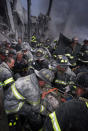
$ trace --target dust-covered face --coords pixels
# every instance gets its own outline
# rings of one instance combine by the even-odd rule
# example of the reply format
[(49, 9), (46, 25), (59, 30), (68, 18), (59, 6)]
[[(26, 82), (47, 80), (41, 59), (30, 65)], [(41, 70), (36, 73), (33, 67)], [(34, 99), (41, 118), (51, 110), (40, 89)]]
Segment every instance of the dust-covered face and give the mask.
[(15, 61), (14, 59), (11, 59), (11, 62), (8, 63), (8, 66), (12, 69), (14, 67)]
[(67, 66), (62, 66), (58, 65), (57, 68), (58, 71), (64, 71), (62, 72), (67, 71), (65, 70), (69, 67)]
[(23, 56), (23, 54), (22, 53), (18, 53), (17, 56), (17, 60), (20, 61), (22, 60)]
[(85, 90), (81, 88), (78, 87), (76, 90), (76, 92), (77, 96), (81, 96), (82, 95), (85, 93)]
[(39, 80), (39, 86), (42, 87), (46, 84), (46, 82), (42, 80)]

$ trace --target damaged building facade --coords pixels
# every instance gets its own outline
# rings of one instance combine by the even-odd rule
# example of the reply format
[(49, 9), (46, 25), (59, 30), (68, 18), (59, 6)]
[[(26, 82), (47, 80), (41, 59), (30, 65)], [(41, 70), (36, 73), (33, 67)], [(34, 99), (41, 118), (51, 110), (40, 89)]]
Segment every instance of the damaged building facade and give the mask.
[(24, 36), (25, 32), (26, 34), (27, 28), (27, 12), (22, 6), (21, 0), (17, 1), (19, 0), (0, 0), (0, 36), (1, 34), (0, 40), (1, 42), (4, 38), (4, 40), (11, 39), (18, 39), (18, 37), (21, 37), (23, 40)]
[[(0, 0), (0, 41), (1, 41), (17, 40), (19, 36), (20, 37), (25, 41), (26, 40), (28, 40), (28, 13), (26, 9), (22, 6), (22, 1), (20, 0)], [(49, 15), (51, 10), (50, 11), (50, 7), (47, 15), (47, 12), (45, 15), (40, 13), (40, 15), (38, 17), (34, 16), (29, 16), (31, 17), (30, 20), (30, 39), (33, 34), (36, 34), (36, 36), (40, 41), (40, 39), (43, 40), (45, 39), (45, 35), (48, 30), (48, 23), (50, 19)]]

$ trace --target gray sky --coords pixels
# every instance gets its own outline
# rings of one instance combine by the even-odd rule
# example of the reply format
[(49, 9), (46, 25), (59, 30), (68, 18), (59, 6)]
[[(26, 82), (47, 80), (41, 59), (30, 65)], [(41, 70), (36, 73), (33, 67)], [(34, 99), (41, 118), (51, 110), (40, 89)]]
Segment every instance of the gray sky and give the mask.
[[(47, 4), (49, 0), (38, 0), (31, 0), (31, 14), (34, 15), (38, 16), (40, 12), (45, 13), (46, 13), (46, 12), (47, 6), (49, 4), (46, 5), (46, 3), (46, 1), (47, 1)], [(26, 9), (27, 7), (27, 0), (22, 0), (23, 5)], [(46, 7), (46, 8), (42, 8), (43, 6), (44, 4)]]

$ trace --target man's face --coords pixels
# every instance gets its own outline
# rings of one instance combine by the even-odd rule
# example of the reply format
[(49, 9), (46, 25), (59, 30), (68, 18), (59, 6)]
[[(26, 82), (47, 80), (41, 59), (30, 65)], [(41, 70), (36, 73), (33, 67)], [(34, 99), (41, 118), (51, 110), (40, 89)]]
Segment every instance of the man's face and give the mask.
[(42, 80), (39, 80), (39, 86), (42, 87), (46, 84), (46, 82)]
[(88, 41), (85, 41), (84, 44), (87, 45), (88, 45)]
[(80, 96), (84, 94), (86, 92), (84, 90), (78, 87), (76, 91), (77, 96)]
[(17, 60), (21, 61), (23, 57), (23, 55), (24, 54), (20, 53), (18, 54), (17, 55)]
[(65, 72), (66, 71), (66, 67), (63, 67), (59, 65), (57, 67), (58, 71), (62, 71)]
[(78, 44), (78, 40), (74, 40), (74, 44)]
[(14, 66), (15, 62), (14, 58), (13, 60), (12, 58), (10, 63), (7, 63), (11, 70)]

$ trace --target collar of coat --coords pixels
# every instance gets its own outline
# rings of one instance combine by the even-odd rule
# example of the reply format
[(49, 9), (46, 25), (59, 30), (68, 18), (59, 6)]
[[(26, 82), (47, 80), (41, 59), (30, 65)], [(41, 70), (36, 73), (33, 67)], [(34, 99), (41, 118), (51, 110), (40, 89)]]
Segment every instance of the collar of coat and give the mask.
[(12, 74), (12, 72), (7, 63), (4, 62), (0, 65), (5, 68), (7, 68)]

